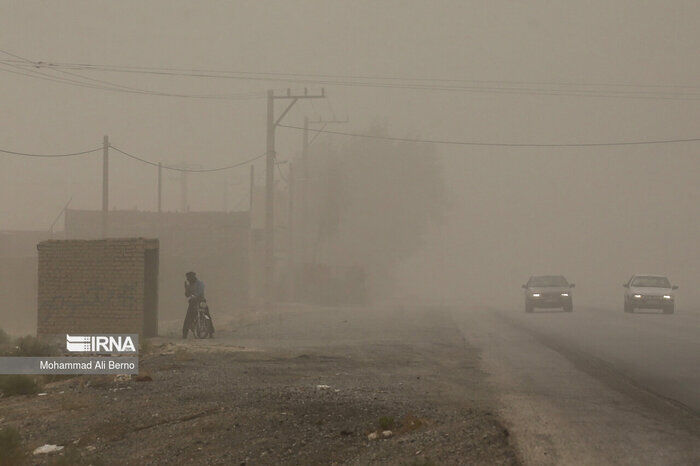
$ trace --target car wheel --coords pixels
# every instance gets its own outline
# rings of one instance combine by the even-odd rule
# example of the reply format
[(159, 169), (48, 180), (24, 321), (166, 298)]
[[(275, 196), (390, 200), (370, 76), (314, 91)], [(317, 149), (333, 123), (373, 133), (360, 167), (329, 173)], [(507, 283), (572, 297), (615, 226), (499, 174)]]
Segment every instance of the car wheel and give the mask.
[(573, 312), (573, 304), (571, 303), (568, 304), (563, 307), (563, 308), (565, 312)]
[(525, 307), (525, 312), (528, 313), (532, 313), (533, 311), (533, 307), (531, 303), (527, 301), (526, 300)]
[(633, 312), (633, 309), (629, 303), (625, 300), (624, 305), (624, 311), (625, 313), (629, 313)]
[(665, 313), (663, 314), (673, 314), (675, 310), (675, 306), (673, 305), (672, 305), (664, 308), (663, 312)]

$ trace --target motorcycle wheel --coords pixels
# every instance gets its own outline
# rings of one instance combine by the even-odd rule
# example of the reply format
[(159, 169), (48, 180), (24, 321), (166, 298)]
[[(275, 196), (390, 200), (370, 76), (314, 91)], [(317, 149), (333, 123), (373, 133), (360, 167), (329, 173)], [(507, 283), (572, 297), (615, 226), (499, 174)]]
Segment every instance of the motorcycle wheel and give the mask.
[(194, 333), (197, 339), (202, 339), (207, 338), (209, 332), (206, 317), (199, 312), (195, 322), (194, 329)]

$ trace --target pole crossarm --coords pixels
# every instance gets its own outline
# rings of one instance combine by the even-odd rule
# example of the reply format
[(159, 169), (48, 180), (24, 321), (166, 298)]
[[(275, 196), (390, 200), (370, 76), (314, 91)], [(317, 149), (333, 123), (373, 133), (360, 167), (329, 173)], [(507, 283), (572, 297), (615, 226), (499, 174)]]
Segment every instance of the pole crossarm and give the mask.
[(279, 117), (274, 124), (276, 128), (284, 117), (298, 100), (298, 98), (294, 98), (289, 104)]
[(321, 94), (308, 94), (306, 88), (304, 94), (292, 94), (288, 88), (287, 94), (276, 95), (272, 95), (272, 100), (280, 99), (284, 99), (291, 100), (290, 104), (287, 107), (277, 119), (274, 124), (276, 128), (282, 120), (291, 109), (294, 105), (299, 99), (312, 99), (325, 98), (325, 89), (322, 89)]

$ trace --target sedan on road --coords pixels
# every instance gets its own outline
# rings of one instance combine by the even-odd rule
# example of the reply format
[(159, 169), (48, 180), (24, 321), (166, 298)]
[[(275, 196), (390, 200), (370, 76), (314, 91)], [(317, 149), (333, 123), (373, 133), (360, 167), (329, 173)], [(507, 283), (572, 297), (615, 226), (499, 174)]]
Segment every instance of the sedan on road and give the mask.
[(564, 312), (573, 312), (572, 289), (576, 285), (570, 284), (562, 275), (546, 275), (542, 276), (531, 276), (526, 284), (521, 286), (525, 291), (525, 310), (528, 314), (536, 308), (563, 308)]
[(661, 309), (666, 314), (673, 314), (675, 310), (675, 291), (679, 286), (672, 285), (666, 276), (658, 275), (633, 275), (627, 283), (622, 285), (625, 289), (624, 298), (624, 312), (631, 313), (636, 309)]

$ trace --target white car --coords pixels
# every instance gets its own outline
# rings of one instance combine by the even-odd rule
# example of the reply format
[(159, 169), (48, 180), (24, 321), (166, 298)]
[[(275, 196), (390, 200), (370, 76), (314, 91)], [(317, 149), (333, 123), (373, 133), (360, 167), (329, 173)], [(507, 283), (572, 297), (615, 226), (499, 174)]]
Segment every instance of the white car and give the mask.
[(624, 312), (629, 313), (634, 312), (635, 309), (662, 309), (665, 314), (673, 314), (675, 310), (675, 303), (676, 299), (675, 292), (679, 286), (672, 285), (666, 276), (656, 275), (633, 275), (628, 282), (623, 285), (625, 289), (624, 300)]

